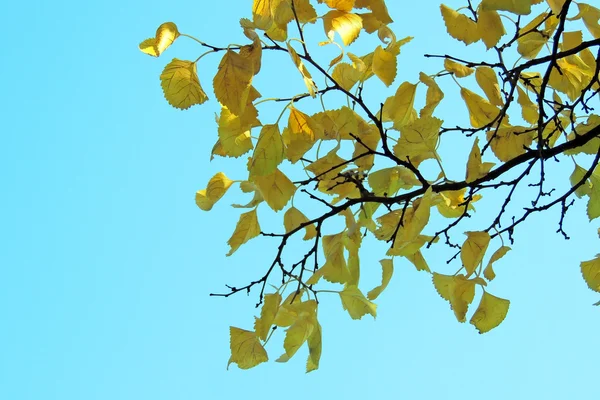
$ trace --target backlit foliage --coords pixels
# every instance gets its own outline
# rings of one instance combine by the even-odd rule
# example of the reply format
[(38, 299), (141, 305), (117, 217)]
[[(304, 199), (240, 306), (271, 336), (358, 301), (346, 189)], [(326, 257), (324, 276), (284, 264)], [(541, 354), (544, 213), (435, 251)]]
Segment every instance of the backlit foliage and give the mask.
[[(227, 292), (213, 295), (227, 297), (239, 292), (255, 293), (260, 313), (245, 329), (230, 327), (231, 359), (243, 370), (269, 360), (265, 347), (278, 326), (285, 329), (279, 362), (287, 362), (305, 343), (308, 349), (307, 372), (319, 368), (322, 329), (318, 317), (319, 301), (331, 301), (332, 293), (339, 295), (342, 308), (353, 319), (377, 315), (376, 300), (388, 286), (396, 263), (404, 259), (432, 280), (433, 289), (447, 302), (459, 322), (469, 321), (482, 334), (500, 325), (509, 311), (510, 301), (492, 294), (504, 289), (490, 285), (498, 273), (506, 273), (501, 260), (509, 251), (519, 226), (533, 214), (544, 212), (557, 222), (557, 232), (568, 238), (562, 223), (575, 199), (585, 200), (590, 221), (600, 216), (600, 115), (593, 114), (599, 98), (600, 10), (592, 5), (568, 0), (494, 0), (468, 1), (458, 10), (442, 4), (439, 15), (419, 16), (426, 24), (444, 24), (448, 34), (474, 51), (481, 60), (426, 54), (439, 62), (437, 71), (423, 71), (417, 76), (399, 76), (402, 46), (410, 46), (411, 37), (397, 38), (390, 25), (393, 21), (383, 0), (248, 0), (248, 14), (239, 22), (248, 43), (219, 47), (180, 32), (173, 22), (162, 23), (155, 36), (140, 43), (141, 51), (157, 58), (178, 41), (192, 38), (204, 52), (195, 60), (172, 59), (159, 78), (168, 103), (183, 110), (212, 98), (220, 104), (211, 157), (240, 158), (235, 178), (218, 171), (196, 195), (197, 207), (208, 212), (227, 192), (233, 190), (249, 194), (249, 203), (232, 207), (243, 209), (228, 241), (230, 255), (260, 239), (276, 241), (271, 255), (255, 255), (256, 280), (229, 286)], [(254, 82), (264, 63), (275, 63), (304, 85), (305, 91), (282, 98), (268, 98)], [(384, 243), (386, 249), (380, 260), (381, 285), (367, 288), (361, 283), (362, 265), (377, 265), (373, 257), (360, 256), (361, 246), (368, 241)], [(446, 174), (448, 160), (441, 159), (441, 146), (451, 146), (455, 136), (463, 135), (470, 143), (462, 158), (464, 175)], [(196, 72), (204, 56), (213, 54), (222, 57), (212, 82), (201, 82), (215, 93), (206, 94)], [(600, 260), (599, 256), (580, 265), (585, 284), (600, 293)], [(440, 248), (453, 251), (448, 263), (452, 271), (427, 262), (429, 251)], [(441, 117), (446, 96), (463, 102), (452, 121)], [(392, 90), (373, 104), (365, 99), (368, 92), (377, 80)], [(281, 220), (280, 231), (272, 233), (261, 230), (261, 219), (271, 212)], [(258, 109), (266, 103), (280, 105), (280, 118), (259, 118)], [(569, 183), (552, 179), (555, 168), (574, 168)], [(496, 203), (495, 210), (467, 220), (488, 199)], [(330, 50), (331, 56), (323, 61), (313, 56), (317, 45)], [(356, 40), (370, 44), (371, 53), (354, 54)]]

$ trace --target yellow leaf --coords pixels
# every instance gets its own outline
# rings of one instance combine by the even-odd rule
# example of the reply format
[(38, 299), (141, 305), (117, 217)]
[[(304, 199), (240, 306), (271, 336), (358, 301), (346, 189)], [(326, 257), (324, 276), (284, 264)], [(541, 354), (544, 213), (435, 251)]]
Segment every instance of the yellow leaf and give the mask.
[(522, 116), (525, 121), (533, 125), (537, 124), (539, 116), (538, 109), (537, 105), (532, 102), (529, 98), (526, 92), (519, 86), (517, 86), (518, 94), (517, 102), (522, 108)]
[(485, 278), (490, 281), (494, 279), (496, 275), (493, 269), (493, 263), (497, 261), (503, 257), (507, 252), (511, 250), (511, 248), (507, 246), (503, 246), (496, 250), (493, 254), (490, 259), (483, 273)]
[(334, 32), (338, 33), (342, 39), (344, 45), (348, 46), (357, 38), (362, 28), (362, 21), (361, 17), (355, 14), (337, 10), (332, 10), (323, 16), (323, 19), (325, 32), (330, 40), (333, 41), (334, 37)]
[(393, 259), (384, 259), (379, 261), (382, 267), (382, 283), (378, 286), (368, 292), (367, 296), (369, 300), (375, 300), (387, 286), (393, 274)]
[(475, 74), (476, 80), (478, 84), (484, 92), (490, 103), (496, 106), (502, 107), (504, 103), (501, 96), (498, 82), (496, 74), (492, 68), (483, 66), (484, 67), (477, 67)]
[(315, 317), (314, 324), (314, 328), (312, 332), (307, 341), (309, 352), (306, 368), (307, 373), (317, 369), (318, 368), (321, 355), (322, 347), (322, 333), (321, 326)]
[(461, 96), (465, 102), (469, 111), (471, 125), (475, 128), (481, 128), (491, 123), (497, 117), (500, 112), (500, 110), (485, 99), (473, 92), (465, 88), (461, 88)]
[[(439, 213), (446, 218), (457, 218), (462, 216), (465, 211), (465, 204), (466, 200), (465, 198), (466, 188), (453, 191), (447, 191), (439, 193), (440, 201), (438, 201), (436, 205)], [(481, 198), (481, 195), (473, 195), (472, 199), (469, 205), (469, 210), (474, 209), (473, 203), (477, 201)]]
[(314, 82), (310, 73), (306, 68), (301, 58), (300, 57), (290, 44), (288, 41), (287, 46), (288, 52), (295, 66), (296, 66), (302, 77), (311, 97), (316, 97), (316, 93), (317, 89), (316, 85)]
[(242, 118), (231, 113), (229, 109), (225, 107), (222, 107), (218, 122), (218, 127), (219, 143), (222, 153), (228, 156), (234, 157), (238, 157), (251, 150), (253, 146), (250, 136), (250, 127), (242, 123)]
[(600, 39), (600, 26), (599, 22), (600, 18), (600, 9), (584, 3), (577, 3), (579, 10), (579, 14), (581, 16), (586, 27), (592, 36), (596, 39)]
[(383, 24), (389, 24), (393, 22), (392, 18), (390, 16), (384, 0), (356, 0), (355, 5), (356, 8), (368, 8), (372, 12), (376, 19), (380, 21)]
[(294, 3), (296, 14), (300, 23), (313, 23), (317, 20), (317, 15), (316, 11), (312, 5), (310, 4), (310, 0), (294, 0)]
[(358, 82), (362, 74), (362, 73), (351, 65), (347, 63), (338, 63), (335, 67), (332, 73), (332, 78), (337, 82), (339, 86), (348, 91)]
[(273, 324), (280, 305), (282, 300), (281, 294), (277, 293), (272, 294), (265, 294), (263, 304), (261, 311), (261, 316), (255, 320), (254, 326), (256, 334), (262, 341), (266, 340), (269, 333)]
[(467, 233), (466, 231), (467, 239), (461, 248), (461, 261), (467, 272), (467, 276), (471, 275), (482, 261), (490, 241), (490, 235), (486, 232), (472, 231)]
[[(535, 58), (539, 52), (549, 40), (554, 29), (558, 23), (558, 20), (555, 15), (548, 17), (548, 13), (543, 12), (519, 30), (519, 34), (517, 50), (524, 58), (529, 59)], [(541, 24), (545, 22), (546, 26), (545, 29), (541, 30)]]
[(251, 65), (252, 70), (254, 75), (258, 74), (261, 68), (262, 56), (262, 43), (257, 35), (256, 36), (253, 41), (253, 44), (249, 45), (242, 46), (239, 51), (239, 55), (243, 58), (247, 60), (248, 64)]
[(247, 101), (250, 89), (250, 84), (254, 74), (252, 62), (229, 49), (222, 59), (218, 67), (217, 73), (214, 78), (213, 83), (215, 95), (221, 104), (225, 106), (235, 115), (241, 115), (244, 111)]
[(307, 151), (310, 150), (315, 142), (315, 135), (316, 125), (314, 121), (307, 115), (298, 110), (294, 106), (289, 106), (290, 114), (288, 120), (288, 127), (284, 130), (283, 139), (286, 149), (285, 154), (288, 160), (294, 163), (304, 156)]
[(376, 318), (376, 310), (377, 306), (366, 298), (358, 288), (357, 286), (352, 285), (344, 288), (344, 290), (339, 293), (343, 308), (347, 310), (352, 319), (361, 319), (363, 315), (369, 314)]
[(390, 86), (393, 82), (396, 76), (397, 70), (397, 61), (396, 56), (387, 51), (380, 46), (378, 46), (374, 52), (372, 68), (374, 74), (381, 79), (386, 86)]
[(180, 109), (187, 109), (193, 105), (197, 104), (201, 104), (209, 99), (203, 90), (198, 79), (195, 62), (181, 60), (174, 58), (164, 69), (160, 77), (162, 89), (166, 100), (174, 107)]
[(469, 68), (462, 64), (446, 58), (444, 60), (444, 68), (449, 72), (453, 73), (457, 77), (462, 78), (470, 75), (474, 72), (474, 68)]
[(433, 191), (431, 186), (429, 186), (423, 196), (413, 202), (412, 213), (407, 211), (404, 217), (403, 226), (399, 231), (397, 240), (404, 242), (410, 242), (414, 240), (418, 237), (429, 221), (430, 215), (430, 209), (432, 205), (433, 197)]
[(492, 142), (490, 145), (493, 152), (499, 160), (506, 162), (526, 152), (525, 148), (531, 145), (535, 133), (527, 128), (521, 127), (506, 127), (498, 129), (495, 135), (493, 130), (487, 131), (487, 140)]
[(273, 20), (271, 10), (272, 4), (275, 0), (254, 0), (252, 9), (253, 17), (253, 21), (257, 28), (264, 30), (269, 29), (273, 23)]
[(480, 7), (485, 11), (499, 10), (508, 11), (520, 15), (526, 15), (531, 13), (531, 7), (533, 0), (482, 0)]
[(277, 125), (265, 125), (262, 129), (252, 158), (249, 167), (250, 176), (258, 175), (262, 176), (271, 174), (275, 171), (278, 165), (282, 162), (284, 154), (283, 143), (279, 129)]
[(412, 161), (419, 156), (427, 156), (424, 158), (432, 158), (439, 140), (439, 132), (443, 121), (434, 117), (424, 117), (417, 120), (400, 128), (401, 135), (393, 149), (396, 156), (403, 160), (409, 159)]
[(256, 208), (254, 210), (241, 214), (233, 234), (227, 243), (230, 245), (230, 250), (227, 254), (227, 257), (231, 255), (244, 243), (260, 234), (260, 228), (257, 217)]
[(409, 189), (420, 184), (412, 172), (405, 168), (397, 166), (398, 167), (391, 167), (376, 171), (371, 172), (368, 177), (368, 182), (374, 194), (378, 196), (393, 196), (399, 189)]
[[(309, 220), (301, 211), (294, 207), (289, 208), (284, 215), (284, 226), (287, 233), (295, 229), (302, 224), (308, 222)], [(315, 237), (317, 233), (315, 226), (312, 224), (305, 227), (305, 235), (303, 240), (309, 240)]]
[(324, 0), (325, 3), (331, 8), (336, 9), (342, 11), (348, 12), (352, 10), (354, 6), (354, 0)]
[[(381, 139), (381, 136), (377, 127), (373, 124), (368, 124), (363, 121), (359, 121), (359, 130), (357, 135), (360, 139), (360, 142), (355, 140), (352, 158), (355, 158), (362, 154), (368, 153), (369, 149), (373, 150), (376, 149)], [(375, 155), (371, 154), (355, 160), (354, 163), (361, 171), (369, 170), (373, 167)]]
[(338, 234), (323, 236), (322, 241), (323, 251), (326, 261), (324, 265), (320, 268), (315, 273), (307, 282), (308, 285), (316, 283), (321, 276), (328, 281), (334, 283), (345, 283), (350, 279), (350, 275), (344, 255), (343, 232)]
[(359, 131), (359, 125), (362, 126), (364, 121), (357, 113), (347, 106), (341, 108), (336, 110), (329, 110), (312, 115), (312, 119), (315, 123), (315, 137), (320, 139), (329, 140), (354, 140), (352, 135), (356, 136)]
[(592, 189), (590, 194), (588, 203), (587, 208), (587, 214), (590, 220), (590, 221), (600, 216), (600, 171), (595, 170), (592, 174), (589, 179), (590, 180)]
[(480, 138), (476, 137), (471, 150), (467, 164), (466, 177), (466, 182), (469, 183), (473, 182), (481, 178), (487, 174), (495, 164), (490, 162), (483, 163), (481, 158), (481, 154), (478, 143)]
[(378, 20), (374, 14), (372, 12), (368, 13), (362, 13), (356, 14), (361, 17), (362, 21), (363, 28), (366, 32), (370, 34), (377, 31), (381, 28), (386, 26), (382, 22)]
[(275, 211), (279, 211), (283, 209), (292, 197), (297, 187), (289, 180), (289, 178), (278, 169), (274, 169), (276, 170), (271, 174), (263, 176), (254, 176), (252, 179), (268, 205)]
[(418, 271), (425, 271), (430, 273), (431, 272), (426, 261), (423, 256), (421, 252), (422, 251), (418, 251), (413, 254), (405, 256), (415, 267)]
[(269, 361), (266, 351), (260, 343), (255, 333), (256, 332), (249, 331), (234, 327), (230, 327), (230, 345), (231, 355), (228, 363), (228, 367), (232, 363), (236, 363), (240, 369), (249, 369), (263, 362)]
[(421, 72), (419, 76), (420, 81), (424, 83), (428, 87), (426, 97), (426, 105), (421, 109), (420, 114), (421, 117), (431, 116), (434, 110), (444, 97), (443, 93), (433, 78), (430, 77)]
[(275, 361), (279, 362), (287, 362), (307, 340), (314, 330), (314, 325), (309, 318), (303, 317), (296, 320), (293, 325), (286, 330), (286, 335), (284, 341), (285, 354)]
[(492, 295), (486, 292), (484, 292), (479, 305), (472, 317), (470, 321), (478, 330), (480, 334), (487, 332), (496, 327), (505, 319), (510, 305), (510, 301)]
[(597, 292), (600, 292), (600, 255), (597, 255), (594, 259), (587, 261), (581, 262), (581, 272), (585, 281), (590, 289)]
[(489, 49), (497, 45), (500, 39), (506, 32), (499, 15), (496, 11), (486, 11), (479, 8), (477, 26), (478, 32), (486, 46)]
[(383, 110), (383, 119), (389, 121), (393, 121), (396, 129), (399, 127), (403, 126), (410, 122), (414, 108), (413, 107), (416, 91), (416, 84), (412, 84), (408, 82), (403, 82), (396, 91), (395, 95), (391, 97), (389, 103), (387, 100)]
[(334, 178), (346, 167), (345, 160), (338, 156), (336, 152), (337, 152), (338, 148), (336, 147), (329, 152), (326, 156), (322, 157), (314, 162), (307, 166), (306, 169), (311, 172), (317, 177), (321, 180), (331, 179)]
[[(570, 177), (570, 182), (572, 187), (579, 183), (584, 177), (587, 171), (575, 163), (575, 168), (573, 172)], [(589, 180), (585, 180), (587, 181), (582, 184), (575, 190), (575, 194), (580, 198), (586, 195), (590, 196), (592, 192), (591, 188), (591, 184)]]
[(461, 41), (468, 45), (479, 40), (480, 36), (477, 25), (473, 20), (464, 15), (459, 13), (443, 4), (440, 7), (443, 18), (449, 35), (456, 39)]
[[(576, 126), (573, 133), (572, 131), (568, 136), (568, 140), (570, 141), (576, 138), (576, 135), (582, 135), (589, 132), (600, 125), (600, 116), (596, 115), (590, 115), (587, 121)], [(600, 138), (595, 137), (584, 145), (574, 148), (575, 149), (565, 151), (565, 154), (569, 155), (573, 155), (578, 154), (582, 152), (586, 154), (595, 155), (600, 147)]]
[(475, 293), (475, 282), (472, 280), (468, 280), (462, 275), (451, 276), (439, 274), (434, 272), (433, 275), (433, 282), (437, 292), (443, 298), (449, 302), (456, 317), (459, 322), (465, 322), (469, 304), (473, 301)]
[(223, 172), (219, 172), (210, 179), (206, 189), (201, 190), (196, 193), (196, 203), (198, 207), (205, 211), (209, 211), (213, 206), (227, 191), (233, 182)]
[(141, 51), (152, 56), (157, 57), (161, 55), (180, 35), (176, 25), (171, 22), (166, 22), (159, 26), (156, 32), (155, 38), (150, 38), (143, 41), (139, 46)]

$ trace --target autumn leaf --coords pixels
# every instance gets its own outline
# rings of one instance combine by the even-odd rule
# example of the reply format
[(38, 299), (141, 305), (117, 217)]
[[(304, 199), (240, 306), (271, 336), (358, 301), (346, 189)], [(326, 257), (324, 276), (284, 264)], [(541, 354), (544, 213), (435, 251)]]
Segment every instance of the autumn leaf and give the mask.
[(304, 156), (307, 151), (311, 149), (315, 142), (316, 136), (317, 125), (313, 119), (306, 114), (298, 110), (294, 106), (289, 106), (290, 111), (287, 128), (283, 131), (283, 139), (285, 146), (285, 154), (287, 159), (294, 163)]
[(494, 121), (500, 112), (498, 108), (485, 99), (473, 92), (465, 88), (461, 88), (461, 95), (467, 106), (469, 112), (471, 125), (475, 128), (481, 128), (489, 124)]
[(375, 300), (387, 286), (389, 283), (393, 274), (393, 259), (384, 259), (379, 261), (382, 267), (382, 283), (367, 293), (367, 298), (370, 300)]
[(480, 7), (478, 10), (478, 16), (477, 27), (478, 33), (488, 50), (489, 49), (497, 45), (501, 37), (506, 33), (499, 14), (495, 11), (488, 11), (484, 10)]
[(483, 272), (485, 278), (490, 281), (494, 279), (496, 275), (493, 269), (493, 264), (504, 256), (507, 252), (511, 250), (511, 248), (507, 246), (503, 246), (496, 250), (493, 254), (488, 262), (486, 267)]
[(443, 4), (440, 7), (443, 18), (449, 35), (458, 40), (459, 40), (468, 45), (481, 39), (477, 25), (474, 21), (463, 14), (461, 14)]
[(311, 97), (316, 97), (317, 86), (314, 82), (310, 73), (307, 69), (300, 57), (290, 44), (288, 41), (287, 46), (288, 52), (295, 66), (296, 66), (302, 77)]
[[(301, 211), (294, 207), (290, 207), (284, 215), (284, 226), (286, 230), (286, 233), (288, 233), (295, 229), (299, 226), (309, 221), (309, 220)], [(317, 233), (315, 226), (312, 224), (305, 226), (305, 235), (303, 240), (309, 240), (315, 237)]]
[(594, 259), (587, 261), (581, 262), (581, 272), (585, 281), (590, 289), (597, 292), (600, 292), (600, 255), (597, 255)]
[(391, 97), (385, 102), (383, 111), (384, 119), (390, 121), (394, 121), (394, 128), (398, 129), (398, 128), (411, 122), (412, 115), (414, 108), (413, 108), (416, 92), (416, 84), (412, 84), (408, 82), (403, 82), (396, 91), (395, 95)]
[(487, 139), (490, 143), (493, 152), (499, 160), (506, 162), (526, 152), (526, 147), (530, 146), (533, 140), (533, 134), (532, 130), (522, 127), (509, 127), (501, 128), (496, 131), (491, 130), (487, 132)]
[(318, 369), (321, 356), (322, 348), (322, 329), (320, 324), (315, 317), (314, 323), (314, 327), (310, 335), (307, 340), (308, 347), (309, 351), (309, 355), (307, 360), (306, 369), (307, 373)]
[(476, 68), (475, 74), (476, 80), (478, 84), (484, 92), (490, 103), (496, 106), (502, 107), (504, 103), (501, 96), (498, 82), (496, 74), (492, 68), (484, 66)]
[(426, 95), (426, 102), (425, 106), (421, 109), (420, 114), (421, 117), (431, 116), (433, 112), (437, 106), (442, 100), (444, 98), (444, 94), (437, 84), (434, 79), (421, 72), (419, 76), (420, 81), (424, 83), (428, 87)]
[(219, 172), (210, 179), (206, 189), (199, 190), (196, 194), (196, 203), (201, 210), (209, 211), (213, 206), (227, 191), (233, 182), (223, 172)]
[(332, 41), (334, 40), (334, 32), (338, 33), (342, 39), (344, 45), (348, 46), (357, 38), (362, 28), (362, 21), (361, 17), (355, 14), (343, 11), (333, 10), (323, 16), (323, 20), (325, 32), (328, 38)]
[(460, 78), (468, 76), (472, 74), (475, 70), (462, 64), (452, 60), (445, 58), (444, 61), (444, 68), (449, 72), (453, 73), (456, 77)]
[(229, 244), (231, 250), (227, 253), (227, 257), (231, 255), (244, 243), (260, 234), (260, 229), (256, 209), (242, 214), (241, 215), (233, 234), (227, 243)]
[(466, 178), (466, 182), (470, 183), (475, 181), (481, 178), (487, 174), (496, 163), (487, 162), (483, 163), (482, 161), (480, 149), (478, 144), (480, 138), (476, 137), (471, 150), (467, 164)]
[(519, 86), (517, 86), (518, 95), (517, 100), (518, 104), (522, 107), (522, 116), (524, 120), (533, 125), (537, 123), (539, 115), (538, 114), (538, 108), (529, 98), (524, 90)]
[(380, 46), (378, 46), (374, 52), (372, 68), (373, 71), (376, 76), (379, 77), (386, 86), (390, 86), (393, 82), (396, 76), (397, 70), (397, 63), (396, 56), (387, 51)]
[(490, 241), (490, 235), (486, 232), (466, 232), (467, 239), (461, 248), (461, 261), (467, 272), (467, 276), (471, 275), (482, 261)]
[(286, 331), (284, 343), (285, 354), (275, 361), (284, 362), (288, 361), (307, 340), (311, 335), (315, 326), (309, 318), (301, 317), (296, 320)]
[(219, 65), (217, 73), (214, 78), (213, 83), (215, 95), (219, 102), (230, 110), (232, 114), (237, 116), (243, 113), (245, 108), (250, 89), (250, 84), (254, 74), (252, 62), (231, 50), (227, 50)]
[(228, 363), (228, 367), (232, 363), (236, 363), (240, 369), (248, 369), (254, 367), (260, 363), (268, 361), (268, 357), (266, 352), (262, 345), (261, 345), (255, 332), (249, 331), (234, 327), (230, 327), (230, 345), (231, 355)]
[(272, 294), (267, 294), (264, 296), (263, 305), (261, 311), (261, 316), (255, 320), (254, 326), (256, 334), (262, 341), (266, 340), (269, 333), (273, 324), (280, 305), (282, 300), (281, 294), (277, 293)]
[(369, 314), (376, 318), (376, 305), (368, 300), (356, 286), (346, 286), (343, 291), (339, 292), (340, 297), (344, 310), (347, 310), (352, 319), (361, 319), (364, 315)]
[(475, 293), (475, 281), (466, 279), (464, 275), (460, 275), (452, 276), (439, 274), (434, 272), (433, 275), (433, 283), (439, 295), (450, 303), (451, 308), (454, 312), (456, 317), (459, 322), (465, 322), (469, 304), (473, 301)]
[(283, 141), (277, 125), (264, 125), (262, 129), (249, 166), (250, 175), (255, 175), (262, 176), (271, 174), (276, 170), (278, 165), (282, 162), (284, 155)]
[(484, 11), (492, 11), (499, 10), (508, 11), (520, 15), (526, 15), (531, 13), (531, 6), (534, 0), (482, 0), (480, 7)]
[(193, 105), (197, 104), (201, 104), (209, 99), (203, 90), (198, 79), (195, 62), (180, 60), (175, 58), (165, 67), (160, 77), (162, 89), (166, 100), (174, 107), (180, 109), (187, 109)]
[[(572, 187), (579, 183), (583, 179), (587, 172), (586, 170), (581, 167), (575, 162), (575, 168), (573, 172), (570, 177), (570, 182)], [(590, 181), (586, 180), (575, 190), (575, 194), (580, 198), (586, 195), (589, 196), (592, 194), (592, 186)]]
[(501, 324), (507, 315), (510, 304), (510, 300), (503, 299), (492, 295), (484, 291), (484, 292), (479, 305), (472, 317), (470, 321), (478, 330), (480, 334), (486, 333)]
[(296, 187), (289, 179), (286, 175), (282, 173), (278, 168), (273, 173), (263, 176), (254, 176), (252, 179), (268, 205), (275, 211), (280, 211), (285, 207), (295, 192)]
[(155, 37), (144, 40), (139, 46), (141, 51), (151, 56), (158, 57), (180, 36), (176, 25), (172, 22), (167, 22), (160, 25), (157, 30)]
[(250, 130), (252, 125), (245, 124), (240, 116), (235, 116), (227, 107), (222, 107), (218, 122), (218, 131), (220, 151), (225, 155), (232, 157), (238, 157), (246, 153), (252, 149), (253, 145), (250, 136)]

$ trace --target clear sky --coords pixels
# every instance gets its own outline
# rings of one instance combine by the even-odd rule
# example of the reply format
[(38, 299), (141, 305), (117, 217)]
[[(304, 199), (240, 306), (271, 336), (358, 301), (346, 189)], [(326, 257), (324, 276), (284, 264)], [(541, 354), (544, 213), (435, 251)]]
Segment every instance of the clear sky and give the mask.
[[(324, 347), (320, 370), (305, 375), (305, 347), (287, 364), (267, 363), (248, 371), (225, 367), (229, 356), (229, 325), (252, 328), (255, 298), (241, 294), (228, 299), (212, 298), (207, 294), (261, 275), (273, 249), (273, 240), (256, 240), (226, 259), (227, 242), (238, 216), (226, 204), (244, 200), (233, 192), (209, 214), (197, 209), (193, 195), (219, 170), (234, 176), (238, 169), (219, 160), (209, 162), (209, 153), (216, 139), (215, 102), (210, 83), (220, 56), (206, 56), (199, 75), (212, 101), (184, 112), (171, 108), (162, 97), (158, 76), (171, 57), (194, 59), (202, 50), (181, 40), (158, 60), (138, 52), (137, 43), (153, 34), (160, 22), (175, 21), (182, 31), (217, 45), (243, 41), (237, 20), (250, 16), (251, 0), (209, 1), (35, 1), (4, 4), (2, 64), (0, 174), (2, 183), (0, 273), (0, 398), (10, 400), (129, 400), (280, 397), (287, 399), (328, 398), (564, 399), (597, 397), (600, 309), (591, 306), (599, 297), (587, 289), (579, 271), (579, 261), (593, 258), (598, 251), (597, 224), (588, 222), (582, 200), (570, 210), (565, 227), (572, 239), (566, 242), (556, 234), (558, 211), (535, 217), (517, 231), (514, 249), (496, 266), (498, 277), (488, 290), (512, 301), (507, 320), (494, 331), (480, 336), (470, 324), (458, 324), (448, 305), (435, 292), (428, 275), (399, 260), (390, 286), (378, 300), (378, 317), (352, 321), (334, 296), (323, 300), (319, 313), (324, 333)], [(402, 51), (399, 69), (405, 80), (416, 81), (420, 69), (430, 73), (442, 67), (421, 57), (423, 52), (466, 54), (465, 46), (446, 37), (436, 1), (404, 2), (388, 1), (397, 37), (416, 36)], [(363, 266), (374, 265), (371, 281), (377, 282), (379, 253), (362, 253)], [(448, 273), (444, 258), (433, 252), (427, 258), (433, 269)], [(455, 102), (443, 110), (444, 116), (465, 115), (464, 105)], [(282, 89), (273, 75), (262, 80), (261, 92)], [(267, 60), (290, 68), (292, 64), (280, 54)], [(271, 361), (280, 356), (280, 341), (269, 348)], [(448, 142), (446, 152), (471, 143), (457, 138), (455, 144)], [(556, 179), (565, 181), (573, 166), (567, 163)], [(462, 1), (447, 1), (449, 6), (460, 7)], [(481, 43), (466, 50), (482, 51)], [(264, 113), (264, 122), (277, 117)]]

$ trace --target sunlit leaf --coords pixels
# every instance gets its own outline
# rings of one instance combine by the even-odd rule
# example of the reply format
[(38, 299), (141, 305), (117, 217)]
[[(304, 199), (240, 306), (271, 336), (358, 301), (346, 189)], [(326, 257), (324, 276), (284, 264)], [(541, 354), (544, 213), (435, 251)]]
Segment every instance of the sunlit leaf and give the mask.
[(180, 35), (176, 25), (172, 22), (167, 22), (160, 25), (157, 30), (155, 37), (144, 40), (139, 46), (141, 51), (152, 56), (157, 57), (161, 55)]
[(263, 362), (269, 361), (266, 351), (260, 343), (255, 333), (256, 332), (249, 331), (234, 327), (230, 327), (230, 345), (231, 355), (228, 363), (228, 367), (232, 363), (236, 363), (240, 369), (249, 369)]
[(241, 215), (233, 234), (227, 243), (229, 244), (231, 250), (227, 253), (227, 257), (231, 255), (243, 244), (260, 234), (260, 229), (256, 209), (242, 214)]
[(474, 325), (478, 330), (482, 334), (491, 330), (500, 325), (507, 315), (510, 304), (510, 300), (503, 299), (492, 295), (487, 292), (484, 292), (479, 305), (477, 309), (471, 318), (470, 323)]
[(347, 310), (352, 319), (361, 319), (364, 315), (369, 314), (376, 318), (376, 305), (368, 300), (356, 286), (347, 286), (339, 293), (343, 308)]

